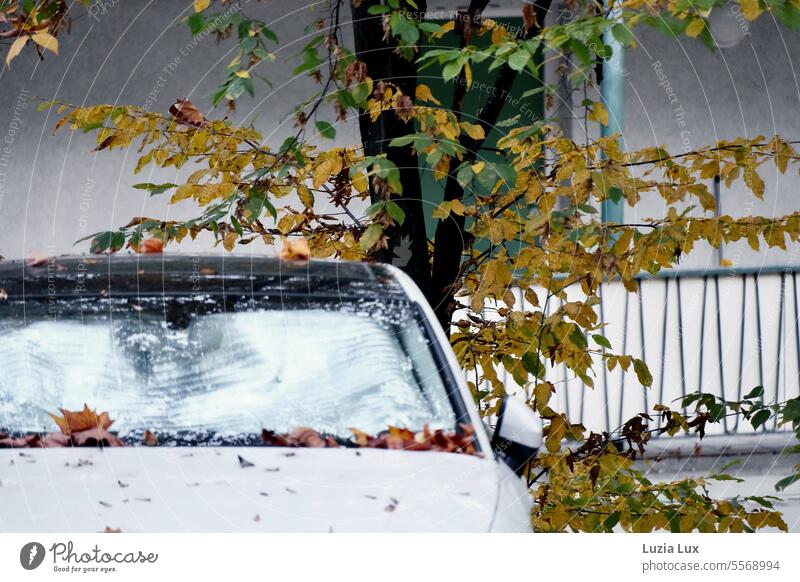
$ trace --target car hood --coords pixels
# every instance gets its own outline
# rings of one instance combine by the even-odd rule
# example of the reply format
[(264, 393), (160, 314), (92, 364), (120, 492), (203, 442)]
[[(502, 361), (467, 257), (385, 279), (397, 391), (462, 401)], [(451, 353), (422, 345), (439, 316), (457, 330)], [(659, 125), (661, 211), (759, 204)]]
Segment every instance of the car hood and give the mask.
[(165, 448), (99, 448), (0, 450), (0, 532), (98, 532), (108, 528), (131, 532), (235, 532), (448, 531), (465, 532), (489, 530), (498, 500), (499, 472), (494, 461), (475, 456), (447, 453), (360, 449), (293, 449), (277, 447)]

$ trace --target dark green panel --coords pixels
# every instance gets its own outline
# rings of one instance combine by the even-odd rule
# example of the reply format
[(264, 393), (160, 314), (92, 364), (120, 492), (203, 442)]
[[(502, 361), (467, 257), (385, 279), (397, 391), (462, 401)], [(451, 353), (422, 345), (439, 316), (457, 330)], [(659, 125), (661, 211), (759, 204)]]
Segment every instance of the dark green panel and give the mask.
[[(542, 86), (542, 80), (531, 75), (529, 71), (523, 70), (518, 76), (511, 90), (506, 97), (506, 102), (499, 117), (499, 121), (520, 115), (519, 123), (528, 124), (543, 117), (542, 91), (523, 99), (521, 97), (525, 92)], [(428, 207), (426, 214), (426, 224), (429, 236), (433, 235), (436, 222), (431, 216), (432, 210), (443, 198), (444, 181), (438, 182), (433, 178), (432, 172), (423, 162), (421, 169), (423, 197)], [(442, 81), (441, 66), (435, 65), (421, 70), (418, 77), (419, 82), (429, 86), (434, 96), (441, 101), (444, 108), (452, 105), (453, 83)], [(467, 92), (465, 99), (463, 121), (474, 122), (477, 112), (490, 96), (488, 90), (476, 87)], [(473, 83), (484, 83), (492, 88), (498, 69), (488, 73), (490, 63), (488, 59), (482, 63), (473, 66)], [(484, 145), (488, 148), (494, 148), (497, 142), (506, 132), (508, 128), (497, 128), (490, 132)], [(448, 33), (433, 46), (444, 48), (458, 46), (459, 40), (455, 33)], [(474, 45), (480, 48), (491, 45), (491, 34), (487, 32), (482, 36), (475, 35), (472, 41)], [(518, 30), (522, 25), (522, 20), (515, 18), (495, 19), (513, 30)], [(488, 162), (501, 161), (501, 156), (488, 149), (480, 152), (479, 158)], [(452, 163), (451, 170), (458, 164)]]

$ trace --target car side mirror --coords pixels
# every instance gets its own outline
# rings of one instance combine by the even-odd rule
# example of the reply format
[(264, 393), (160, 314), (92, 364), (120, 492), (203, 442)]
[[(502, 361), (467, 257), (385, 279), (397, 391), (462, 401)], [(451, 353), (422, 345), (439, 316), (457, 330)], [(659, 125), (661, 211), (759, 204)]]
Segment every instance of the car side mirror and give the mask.
[(529, 406), (521, 400), (507, 395), (501, 404), (496, 427), (492, 441), (492, 447), (496, 454), (518, 474), (522, 475), (527, 464), (534, 456), (542, 444), (542, 434), (541, 421)]

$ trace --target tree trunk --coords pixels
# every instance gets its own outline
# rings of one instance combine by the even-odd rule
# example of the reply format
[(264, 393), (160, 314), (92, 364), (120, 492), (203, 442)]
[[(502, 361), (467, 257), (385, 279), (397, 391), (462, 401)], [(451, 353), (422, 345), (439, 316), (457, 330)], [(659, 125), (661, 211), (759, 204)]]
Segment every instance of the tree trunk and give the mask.
[[(395, 200), (405, 212), (405, 220), (403, 224), (389, 233), (389, 250), (381, 253), (378, 258), (383, 262), (395, 264), (406, 272), (417, 284), (429, 300), (433, 300), (426, 228), (418, 159), (411, 147), (388, 147), (391, 140), (414, 132), (413, 122), (406, 123), (397, 117), (393, 111), (385, 111), (375, 123), (371, 121), (368, 113), (362, 113), (359, 118), (360, 133), (366, 156), (384, 154), (400, 169), (403, 192)], [(417, 65), (395, 52), (396, 42), (384, 41), (381, 16), (370, 15), (367, 11), (369, 7), (381, 3), (377, 0), (363, 0), (357, 7), (355, 2), (351, 1), (353, 19), (355, 50), (359, 59), (367, 65), (367, 73), (375, 83), (382, 81), (390, 82), (398, 87), (404, 94), (414, 98), (417, 84)], [(419, 13), (426, 11), (426, 0), (417, 3)], [(373, 203), (381, 198), (373, 192)]]
[[(435, 235), (432, 274), (432, 285), (435, 298), (434, 306), (438, 319), (445, 330), (449, 329), (453, 312), (457, 306), (453, 295), (460, 289), (462, 256), (466, 245), (465, 217), (452, 214), (447, 219), (438, 221)], [(477, 115), (478, 121), (483, 128), (486, 136), (493, 130), (506, 98), (518, 74), (506, 64), (499, 71), (494, 84), (495, 89)], [(539, 0), (533, 4), (538, 22), (525, 31), (524, 38), (532, 38), (544, 27), (544, 21), (552, 0)], [(461, 200), (464, 196), (464, 190), (459, 184), (454, 174), (450, 174), (445, 182), (444, 201)], [(475, 140), (462, 133), (460, 143), (468, 150), (463, 159), (473, 163), (484, 140)], [(459, 87), (466, 85), (463, 81), (454, 85), (454, 103), (459, 103), (464, 100)], [(487, 4), (476, 0), (472, 4)]]

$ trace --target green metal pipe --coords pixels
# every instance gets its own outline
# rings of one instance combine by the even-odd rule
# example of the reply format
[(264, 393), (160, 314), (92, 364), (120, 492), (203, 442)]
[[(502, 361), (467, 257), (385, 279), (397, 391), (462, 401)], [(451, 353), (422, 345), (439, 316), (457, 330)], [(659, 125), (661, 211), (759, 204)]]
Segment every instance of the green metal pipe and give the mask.
[[(608, 125), (601, 125), (601, 136), (606, 137), (616, 134), (621, 134), (624, 128), (624, 48), (614, 37), (609, 28), (604, 35), (604, 43), (613, 49), (611, 58), (603, 61), (603, 76), (601, 84), (601, 97), (608, 114)], [(604, 200), (601, 207), (601, 217), (604, 222), (620, 224), (624, 222), (624, 209), (622, 201)], [(613, 12), (610, 20), (614, 20)]]

